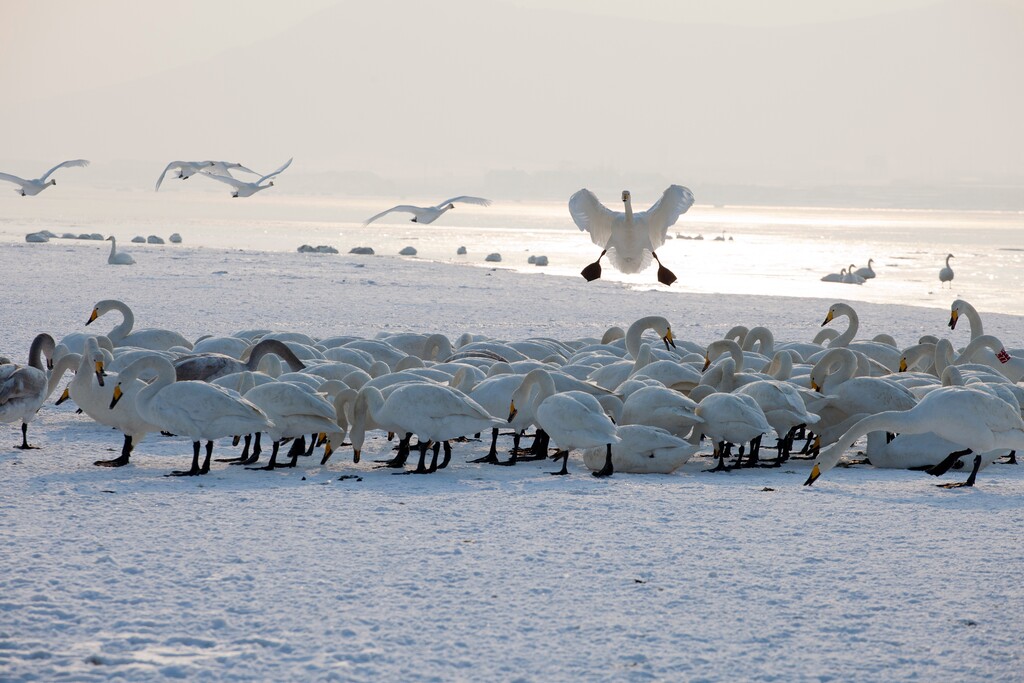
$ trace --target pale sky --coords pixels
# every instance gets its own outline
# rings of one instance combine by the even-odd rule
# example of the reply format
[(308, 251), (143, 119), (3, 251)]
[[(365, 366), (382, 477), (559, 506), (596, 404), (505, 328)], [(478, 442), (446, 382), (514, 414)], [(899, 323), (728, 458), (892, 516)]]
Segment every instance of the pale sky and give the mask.
[(15, 2), (0, 0), (4, 21), (0, 28), (0, 127), (11, 135), (0, 151), (0, 165), (88, 156), (96, 163), (126, 161), (160, 165), (172, 159), (225, 158), (268, 169), (295, 155), (294, 173), (369, 172), (392, 178), (479, 177), (491, 170), (622, 173), (752, 184), (885, 181), (1022, 183), (1024, 97), (1019, 80), (1024, 57), (1024, 6), (1011, 0), (713, 1), (677, 0), (491, 0), (401, 1), (307, 0), (300, 2), (183, 0), (157, 4), (130, 0)]

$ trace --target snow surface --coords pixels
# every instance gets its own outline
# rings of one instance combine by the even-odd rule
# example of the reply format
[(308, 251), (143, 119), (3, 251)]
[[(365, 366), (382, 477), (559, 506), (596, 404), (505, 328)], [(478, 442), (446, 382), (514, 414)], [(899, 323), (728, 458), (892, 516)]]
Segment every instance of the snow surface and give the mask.
[[(125, 469), (96, 469), (90, 462), (116, 454), (122, 439), (51, 397), (28, 432), (40, 451), (17, 451), (18, 425), (0, 425), (0, 679), (5, 680), (616, 680), (773, 680), (778, 681), (1021, 680), (1024, 615), (1023, 563), (1024, 468), (999, 465), (983, 470), (974, 489), (944, 490), (925, 474), (858, 467), (830, 471), (812, 488), (803, 487), (809, 464), (795, 461), (780, 469), (703, 474), (711, 459), (698, 456), (673, 475), (624, 475), (598, 481), (584, 471), (578, 453), (570, 460), (571, 477), (551, 477), (552, 463), (523, 463), (510, 469), (464, 463), (486, 452), (484, 443), (456, 444), (452, 466), (431, 476), (396, 476), (372, 466), (392, 445), (374, 431), (358, 466), (342, 451), (324, 468), (316, 457), (294, 470), (255, 472), (218, 463), (205, 478), (165, 478), (167, 471), (187, 466), (192, 449), (182, 438), (148, 436)], [(146, 262), (131, 268), (106, 267), (103, 245), (52, 241), (46, 244), (0, 243), (4, 288), (0, 319), (0, 353), (22, 362), (34, 334), (110, 329), (119, 319), (83, 327), (96, 300), (119, 297), (133, 307), (137, 327), (171, 327), (190, 337), (269, 326), (321, 336), (412, 330), (446, 333), (453, 340), (466, 331), (503, 338), (595, 336), (649, 313), (667, 316), (677, 337), (708, 343), (737, 323), (769, 325), (779, 340), (812, 338), (832, 301), (635, 290), (623, 284), (384, 257), (333, 256), (172, 246), (148, 250)], [(966, 330), (948, 331), (944, 310), (858, 303), (862, 338), (887, 331), (905, 346), (927, 332), (965, 342)], [(986, 327), (1017, 347), (1024, 329), (1021, 318), (985, 313)], [(220, 441), (213, 456), (236, 455), (227, 440)]]

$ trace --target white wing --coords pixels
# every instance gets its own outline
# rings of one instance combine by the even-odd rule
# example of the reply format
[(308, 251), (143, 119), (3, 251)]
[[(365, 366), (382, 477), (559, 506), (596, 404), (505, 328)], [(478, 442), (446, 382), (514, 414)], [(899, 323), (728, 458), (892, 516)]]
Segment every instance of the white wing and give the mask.
[(418, 207), (410, 205), (398, 205), (377, 214), (366, 220), (363, 224), (364, 227), (389, 213), (398, 211), (399, 212), (405, 212), (412, 213), (417, 216), (421, 210), (422, 211), (421, 207)]
[(646, 219), (652, 246), (656, 249), (664, 243), (667, 229), (677, 221), (679, 217), (689, 209), (694, 202), (693, 194), (688, 188), (677, 185), (671, 185), (664, 192), (661, 198), (647, 211), (637, 216), (636, 219)]
[(174, 168), (179, 168), (187, 162), (177, 161), (171, 161), (165, 168), (159, 177), (156, 183), (155, 187), (155, 191), (158, 191), (167, 172)]
[(570, 213), (574, 221), (581, 231), (588, 231), (591, 236), (592, 242), (598, 246), (605, 248), (611, 239), (613, 227), (616, 221), (624, 219), (624, 214), (612, 211), (603, 205), (592, 192), (585, 188), (578, 191), (571, 196), (568, 204)]
[(491, 204), (491, 200), (483, 198), (470, 196), (457, 196), (442, 202), (434, 207), (436, 209), (441, 209), (449, 204), (456, 203), (466, 203), (485, 206), (489, 206)]
[(78, 159), (76, 160), (71, 160), (65, 161), (55, 166), (46, 172), (39, 180), (45, 182), (50, 175), (57, 170), (64, 167), (84, 167), (89, 165), (89, 160)]
[(259, 173), (239, 163), (231, 163), (220, 161), (222, 162), (215, 162), (214, 166), (223, 167), (225, 171), (236, 170), (249, 173), (255, 175), (259, 175)]
[(239, 180), (232, 177), (204, 171), (200, 173), (205, 176), (231, 185), (237, 189), (240, 189), (251, 184)]
[(29, 181), (13, 175), (4, 173), (0, 173), (0, 180), (8, 181), (22, 186), (26, 185)]
[(255, 184), (258, 185), (264, 181), (274, 177), (282, 172), (289, 167), (293, 160), (291, 157), (286, 163), (276, 170), (268, 174), (263, 176), (256, 181)]

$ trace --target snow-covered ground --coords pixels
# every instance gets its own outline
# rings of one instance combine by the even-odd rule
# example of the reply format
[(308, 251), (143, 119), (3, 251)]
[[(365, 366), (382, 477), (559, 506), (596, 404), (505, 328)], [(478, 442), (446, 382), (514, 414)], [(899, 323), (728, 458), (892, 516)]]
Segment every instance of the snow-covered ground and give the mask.
[[(120, 435), (51, 401), (31, 426), (30, 438), (41, 450), (17, 451), (18, 425), (0, 425), (0, 680), (143, 680), (159, 678), (265, 680), (1020, 680), (1023, 669), (1024, 467), (997, 465), (983, 471), (974, 489), (944, 490), (925, 474), (858, 467), (834, 470), (808, 489), (806, 461), (776, 469), (703, 474), (711, 460), (697, 457), (674, 475), (591, 478), (575, 455), (567, 478), (549, 476), (552, 464), (525, 463), (509, 468), (464, 464), (485, 451), (482, 443), (457, 444), (452, 467), (429, 476), (397, 476), (372, 466), (392, 445), (376, 432), (358, 466), (343, 452), (322, 468), (312, 459), (295, 470), (255, 472), (218, 463), (204, 478), (165, 478), (164, 473), (187, 465), (191, 449), (184, 439), (151, 436), (138, 447), (128, 468), (109, 470), (90, 465), (120, 448)], [(778, 339), (811, 339), (832, 300), (637, 291), (627, 285), (394, 258), (316, 255), (151, 245), (135, 268), (105, 266), (106, 243), (55, 241), (46, 244), (0, 243), (4, 301), (0, 311), (0, 353), (23, 361), (34, 334), (81, 332), (96, 300), (119, 297), (133, 307), (137, 325), (174, 328), (191, 338), (255, 327), (288, 329), (319, 336), (422, 329), (456, 338), (466, 331), (503, 338), (595, 336), (649, 313), (667, 316), (677, 337), (707, 344), (735, 324), (770, 326)], [(930, 332), (964, 344), (967, 330), (947, 330), (948, 310), (857, 303), (863, 338), (887, 331), (903, 346)], [(1020, 317), (984, 314), (986, 330), (1019, 347), (1024, 327)], [(235, 454), (226, 440), (219, 442), (214, 457)], [(101, 332), (119, 321), (100, 319)]]

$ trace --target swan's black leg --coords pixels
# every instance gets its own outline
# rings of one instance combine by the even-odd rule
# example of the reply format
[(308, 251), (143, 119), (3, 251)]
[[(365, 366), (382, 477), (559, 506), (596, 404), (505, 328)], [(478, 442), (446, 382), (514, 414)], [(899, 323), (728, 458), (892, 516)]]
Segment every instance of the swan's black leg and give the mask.
[(725, 458), (729, 450), (725, 442), (723, 441), (718, 444), (715, 450), (715, 454), (718, 458), (718, 462), (715, 467), (704, 471), (710, 472), (727, 471), (729, 469), (725, 464)]
[(213, 445), (214, 445), (212, 440), (208, 440), (206, 444), (206, 451), (204, 461), (200, 469), (199, 473), (204, 475), (209, 473), (212, 455)]
[[(251, 433), (244, 436), (244, 445), (241, 454), (235, 458), (231, 458), (215, 459), (219, 462), (226, 462), (234, 464), (243, 464), (249, 459), (249, 450), (252, 438)], [(237, 446), (237, 437), (233, 441), (233, 445)]]
[[(289, 463), (280, 467), (296, 468), (298, 457), (307, 455), (305, 443), (305, 437), (301, 436), (293, 441), (287, 456), (291, 458)], [(315, 434), (314, 436), (314, 446), (315, 444)]]
[(581, 275), (589, 282), (600, 278), (602, 270), (600, 263), (601, 258), (605, 255), (607, 250), (603, 250), (600, 255), (597, 261), (588, 265), (581, 271)]
[(1002, 461), (1002, 464), (1011, 464), (1015, 465), (1018, 464), (1016, 456), (1016, 450), (1011, 450), (1006, 457), (1006, 460)]
[(257, 463), (262, 452), (261, 441), (261, 432), (257, 432), (255, 435), (252, 454), (245, 460), (239, 463), (243, 465), (251, 465)]
[(562, 450), (555, 453), (552, 457), (553, 460), (557, 460), (560, 456), (563, 462), (561, 470), (557, 472), (549, 472), (549, 474), (557, 476), (564, 475), (568, 475), (567, 465), (569, 454), (568, 450)]
[(606, 445), (607, 450), (606, 453), (606, 460), (604, 465), (601, 470), (591, 473), (596, 477), (606, 477), (610, 476), (614, 473), (614, 469), (612, 461), (612, 451), (610, 443)]
[(982, 459), (980, 454), (974, 457), (973, 467), (968, 479), (963, 482), (942, 484), (937, 486), (945, 488), (973, 487), (979, 470)]
[(496, 452), (496, 445), (499, 433), (499, 429), (495, 426), (492, 430), (492, 436), (490, 448), (486, 456), (468, 461), (472, 464), (480, 463), (497, 464), (499, 463)]
[(22, 450), (37, 449), (40, 447), (33, 445), (29, 444), (27, 440), (27, 432), (28, 426), (26, 422), (22, 422), (21, 429), (23, 439), (21, 445), (15, 447)]
[(525, 461), (544, 460), (548, 458), (548, 448), (549, 438), (545, 431), (538, 427), (535, 432), (534, 440), (529, 451), (530, 455), (521, 459)]
[(127, 434), (125, 434), (121, 454), (118, 458), (106, 460), (99, 460), (92, 463), (96, 466), (107, 467), (119, 467), (128, 464), (131, 453), (133, 449), (132, 438)]
[(656, 253), (652, 252), (652, 256), (658, 263), (658, 269), (657, 278), (660, 283), (668, 286), (675, 282), (677, 279), (676, 275), (671, 271), (662, 265), (659, 258), (657, 257)]
[(274, 470), (277, 466), (276, 459), (279, 451), (280, 441), (273, 441), (272, 454), (267, 465), (260, 467), (248, 467), (245, 469), (256, 470)]
[(410, 442), (412, 437), (412, 433), (407, 433), (403, 439), (399, 442), (396, 455), (393, 459), (376, 461), (382, 463), (381, 467), (390, 468), (403, 468), (407, 462), (410, 452)]
[(427, 471), (430, 473), (436, 472), (438, 468), (438, 458), (441, 447), (441, 442), (432, 442), (432, 456), (431, 463)]
[[(442, 445), (443, 449), (443, 457), (441, 462), (438, 466), (438, 469), (445, 469), (449, 464), (451, 460), (452, 449), (449, 441), (445, 440)], [(437, 446), (435, 444), (435, 455)]]
[(165, 476), (195, 476), (200, 474), (199, 462), (200, 442), (196, 440), (193, 444), (193, 454), (192, 465), (190, 469), (186, 471), (173, 471)]
[(962, 456), (971, 454), (973, 451), (970, 449), (965, 449), (960, 451), (956, 451), (950, 454), (939, 463), (924, 471), (933, 476), (940, 476), (946, 473)]
[(318, 440), (319, 434), (313, 433), (315, 434), (311, 434), (309, 446), (303, 454), (303, 455), (308, 456), (312, 455), (318, 443), (319, 439)]
[(428, 470), (425, 465), (426, 453), (430, 443), (429, 441), (420, 441), (417, 445), (419, 453), (419, 460), (416, 469), (408, 472), (396, 473), (394, 474), (426, 474), (432, 470)]

